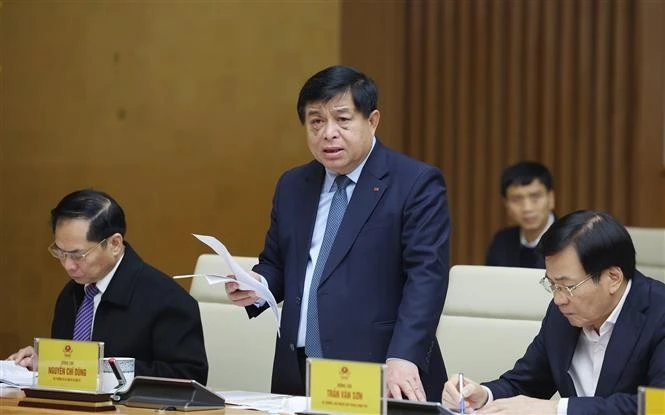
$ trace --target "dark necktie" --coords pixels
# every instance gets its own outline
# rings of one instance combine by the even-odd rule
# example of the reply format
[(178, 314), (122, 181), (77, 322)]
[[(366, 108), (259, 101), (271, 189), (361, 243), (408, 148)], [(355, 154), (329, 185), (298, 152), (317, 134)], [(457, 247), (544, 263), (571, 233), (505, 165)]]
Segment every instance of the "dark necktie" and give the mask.
[(94, 313), (94, 297), (99, 291), (95, 284), (89, 284), (85, 289), (84, 298), (77, 312), (74, 328), (73, 340), (87, 341), (91, 339), (91, 332)]
[(339, 227), (341, 223), (348, 203), (346, 191), (346, 187), (352, 182), (347, 176), (340, 175), (335, 180), (336, 189), (331, 203), (324, 235), (312, 278), (311, 282), (308, 303), (306, 329), (305, 352), (308, 357), (323, 357), (320, 336), (318, 314), (318, 301), (317, 292), (320, 280), (328, 257), (335, 239)]

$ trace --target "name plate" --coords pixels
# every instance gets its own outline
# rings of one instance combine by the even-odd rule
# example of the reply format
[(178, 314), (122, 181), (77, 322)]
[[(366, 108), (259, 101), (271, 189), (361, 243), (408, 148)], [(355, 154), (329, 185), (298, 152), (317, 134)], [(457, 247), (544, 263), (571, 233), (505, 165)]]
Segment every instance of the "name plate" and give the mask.
[(386, 408), (384, 399), (385, 381), (384, 373), (385, 365), (376, 363), (359, 362), (324, 359), (317, 359), (309, 358), (307, 362), (307, 385), (310, 402), (309, 411), (314, 412), (359, 414), (386, 414)]
[(652, 387), (638, 387), (638, 415), (658, 415), (665, 414), (665, 389)]
[(101, 363), (103, 356), (104, 343), (41, 338), (36, 338), (34, 347), (37, 358), (37, 379), (36, 386), (40, 387), (95, 392), (99, 390), (98, 382)]

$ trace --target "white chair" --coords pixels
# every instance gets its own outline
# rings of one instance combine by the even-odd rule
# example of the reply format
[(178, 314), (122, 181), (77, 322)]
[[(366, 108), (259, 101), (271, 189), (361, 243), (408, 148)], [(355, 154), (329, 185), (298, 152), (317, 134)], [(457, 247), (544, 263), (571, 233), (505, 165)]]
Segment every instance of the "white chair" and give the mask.
[(648, 276), (665, 282), (665, 228), (626, 227), (629, 233), (636, 249), (636, 264), (639, 271)]
[(492, 380), (513, 367), (515, 362), (521, 357), (539, 330), (548, 305), (552, 298), (551, 294), (544, 290), (539, 281), (544, 275), (543, 269), (456, 265), (450, 269), (450, 281), (445, 305), (437, 332), (447, 370), (450, 375), (461, 371), (471, 379), (479, 382)]
[[(224, 284), (209, 285), (203, 277), (195, 277), (192, 282), (190, 293), (199, 303), (203, 327), (205, 344), (209, 366), (208, 386), (215, 390), (239, 390), (269, 392), (270, 388), (276, 332), (276, 326), (273, 315), (267, 310), (258, 317), (250, 320), (244, 308), (231, 304), (226, 294)], [(207, 274), (225, 275), (232, 274), (222, 257), (214, 254), (203, 254), (197, 259), (194, 274)], [(235, 257), (236, 261), (247, 271), (258, 262), (256, 257)]]

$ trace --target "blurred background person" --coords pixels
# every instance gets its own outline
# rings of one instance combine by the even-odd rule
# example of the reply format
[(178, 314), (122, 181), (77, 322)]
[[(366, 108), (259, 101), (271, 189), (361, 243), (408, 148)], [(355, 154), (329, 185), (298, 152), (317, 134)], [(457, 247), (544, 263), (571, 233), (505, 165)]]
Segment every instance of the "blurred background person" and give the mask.
[(542, 235), (554, 221), (555, 196), (553, 186), (553, 179), (548, 169), (540, 163), (528, 161), (523, 161), (509, 167), (502, 173), (500, 191), (509, 218), (517, 225), (500, 230), (495, 235), (488, 249), (486, 256), (486, 265), (533, 268), (545, 268), (544, 257), (536, 248)]

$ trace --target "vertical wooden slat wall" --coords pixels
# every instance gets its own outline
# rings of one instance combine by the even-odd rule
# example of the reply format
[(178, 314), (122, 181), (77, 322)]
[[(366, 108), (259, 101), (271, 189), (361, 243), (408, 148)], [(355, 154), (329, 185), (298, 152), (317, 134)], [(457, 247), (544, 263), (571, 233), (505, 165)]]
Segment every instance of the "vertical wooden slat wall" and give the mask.
[[(406, 90), (401, 131), (379, 132), (390, 136), (393, 143), (398, 135), (404, 143), (403, 149), (412, 156), (441, 167), (448, 182), (453, 224), (452, 263), (482, 263), (491, 236), (498, 228), (509, 225), (499, 191), (499, 178), (504, 167), (521, 160), (535, 160), (545, 163), (554, 173), (558, 215), (583, 208), (609, 211), (627, 224), (631, 218), (630, 188), (631, 144), (635, 116), (636, 2), (621, 0), (547, 0), (415, 0), (393, 3), (390, 7), (403, 7), (406, 42), (403, 61), (394, 61), (404, 72), (403, 83), (387, 87)], [(369, 62), (362, 62), (369, 73), (383, 71)], [(350, 14), (353, 6), (345, 1), (343, 16)], [(342, 43), (342, 56), (353, 45)]]

